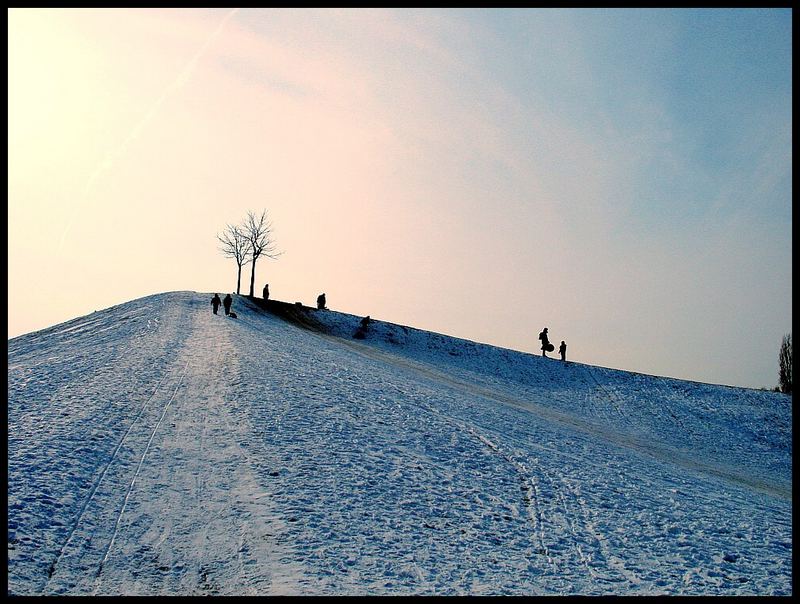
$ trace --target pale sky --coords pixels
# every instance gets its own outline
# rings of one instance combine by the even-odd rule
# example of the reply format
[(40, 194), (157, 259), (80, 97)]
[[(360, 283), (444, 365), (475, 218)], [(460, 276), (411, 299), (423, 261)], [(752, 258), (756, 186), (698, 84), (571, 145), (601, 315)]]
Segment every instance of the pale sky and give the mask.
[[(775, 387), (781, 338), (791, 331), (792, 114), (791, 9), (9, 9), (8, 220), (9, 338), (146, 295), (177, 290), (224, 293), (236, 287), (236, 264), (221, 255), (214, 235), (252, 211), (268, 210), (281, 258), (257, 262), (256, 293), (268, 282), (273, 299), (310, 304), (324, 291), (331, 309), (538, 354), (538, 332), (546, 325), (556, 346), (565, 339), (570, 359), (596, 365), (713, 383), (752, 387)], [(243, 294), (249, 289), (249, 264), (243, 272)]]

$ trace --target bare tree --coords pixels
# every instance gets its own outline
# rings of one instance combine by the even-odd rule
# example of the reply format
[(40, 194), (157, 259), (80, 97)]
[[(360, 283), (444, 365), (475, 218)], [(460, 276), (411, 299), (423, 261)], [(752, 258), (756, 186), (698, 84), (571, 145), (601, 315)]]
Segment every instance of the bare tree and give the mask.
[(793, 360), (791, 334), (784, 335), (779, 353), (779, 385), (782, 393), (792, 394), (792, 364)]
[(252, 211), (249, 211), (242, 228), (243, 233), (246, 238), (249, 245), (249, 252), (252, 264), (250, 287), (250, 297), (254, 297), (254, 291), (255, 271), (257, 259), (262, 256), (274, 259), (283, 253), (276, 251), (275, 244), (272, 237), (272, 226), (267, 217), (267, 211), (263, 210), (260, 216), (255, 215)]
[(241, 273), (242, 267), (250, 261), (250, 245), (248, 239), (240, 226), (233, 226), (228, 224), (221, 235), (217, 234), (217, 238), (222, 245), (219, 250), (227, 257), (233, 258), (236, 261), (238, 269), (236, 294), (240, 294)]

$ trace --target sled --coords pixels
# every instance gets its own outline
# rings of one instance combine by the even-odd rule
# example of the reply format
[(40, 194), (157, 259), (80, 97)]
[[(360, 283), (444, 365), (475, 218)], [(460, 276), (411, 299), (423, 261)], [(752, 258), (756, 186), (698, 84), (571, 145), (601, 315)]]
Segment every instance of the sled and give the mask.
[(553, 352), (555, 348), (553, 344), (552, 343), (548, 343), (544, 348), (545, 350), (549, 352)]

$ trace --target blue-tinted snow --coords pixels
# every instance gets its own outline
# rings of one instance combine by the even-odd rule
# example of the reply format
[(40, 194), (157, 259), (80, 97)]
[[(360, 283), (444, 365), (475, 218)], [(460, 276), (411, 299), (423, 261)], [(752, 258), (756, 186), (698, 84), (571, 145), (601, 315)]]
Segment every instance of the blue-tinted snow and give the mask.
[[(289, 324), (236, 296), (237, 320), (210, 313), (210, 294), (178, 292), (139, 299), (9, 341), (8, 466), (8, 591), (15, 594), (689, 594), (693, 595), (792, 594), (791, 398), (776, 393), (654, 377), (517, 352), (373, 320), (364, 339), (353, 339), (360, 317), (329, 311), (308, 311), (324, 334)], [(528, 326), (533, 340), (540, 326)]]

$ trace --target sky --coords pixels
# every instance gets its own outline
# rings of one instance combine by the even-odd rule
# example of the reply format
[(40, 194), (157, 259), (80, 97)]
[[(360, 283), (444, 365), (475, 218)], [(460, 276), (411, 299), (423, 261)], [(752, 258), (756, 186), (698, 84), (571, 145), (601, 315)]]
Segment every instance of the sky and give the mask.
[[(236, 290), (236, 264), (221, 255), (215, 235), (253, 211), (267, 210), (280, 256), (256, 263), (256, 294), (268, 282), (273, 299), (310, 304), (324, 291), (330, 308), (536, 354), (538, 333), (546, 326), (554, 344), (566, 341), (568, 358), (602, 366), (705, 382), (750, 387), (774, 387), (778, 382), (778, 353), (782, 337), (791, 331), (791, 9), (19, 9), (8, 12), (8, 262), (9, 296), (9, 338), (152, 293), (180, 290), (223, 292)], [(249, 291), (250, 265), (244, 268), (242, 293)]]

